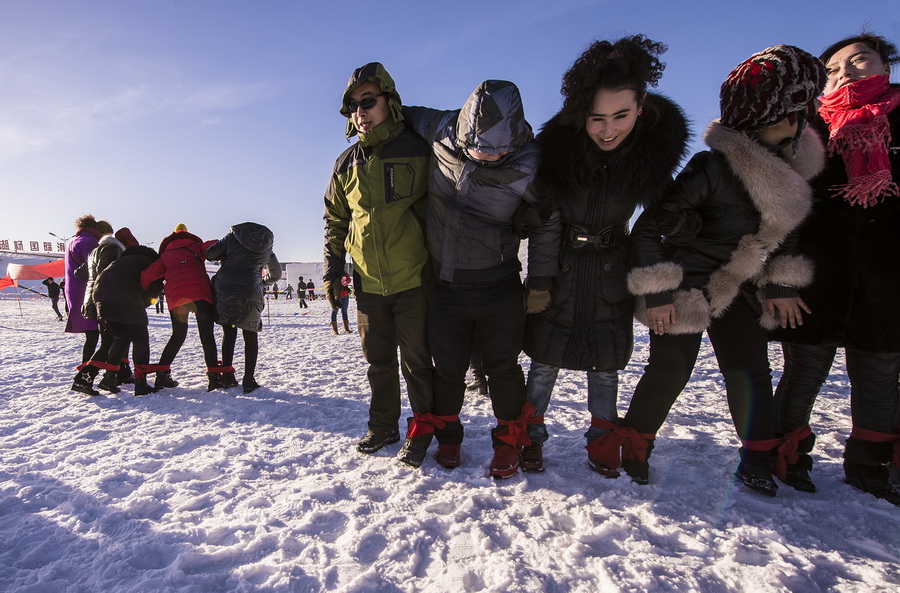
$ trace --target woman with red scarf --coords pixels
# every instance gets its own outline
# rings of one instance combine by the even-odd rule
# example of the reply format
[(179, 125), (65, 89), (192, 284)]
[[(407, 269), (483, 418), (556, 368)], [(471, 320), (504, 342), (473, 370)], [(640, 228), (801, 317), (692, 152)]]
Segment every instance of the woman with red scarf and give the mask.
[(813, 213), (800, 231), (800, 251), (815, 263), (815, 281), (799, 292), (812, 313), (804, 317), (802, 326), (790, 331), (777, 331), (775, 336), (783, 342), (785, 370), (776, 392), (777, 431), (794, 444), (797, 462), (788, 466), (785, 483), (807, 493), (817, 490), (809, 475), (815, 438), (809, 427), (810, 414), (818, 391), (827, 378), (838, 346), (844, 347), (851, 392), (852, 429), (845, 445), (844, 466), (846, 483), (900, 506), (900, 491), (889, 479), (889, 462), (900, 463), (897, 418), (900, 369), (900, 195), (897, 182), (900, 165), (900, 87), (890, 84), (890, 65), (900, 61), (896, 46), (880, 36), (864, 34), (833, 43), (820, 57), (826, 68), (827, 81), (819, 110), (819, 126), (828, 143), (829, 160), (823, 173), (814, 181), (815, 200)]

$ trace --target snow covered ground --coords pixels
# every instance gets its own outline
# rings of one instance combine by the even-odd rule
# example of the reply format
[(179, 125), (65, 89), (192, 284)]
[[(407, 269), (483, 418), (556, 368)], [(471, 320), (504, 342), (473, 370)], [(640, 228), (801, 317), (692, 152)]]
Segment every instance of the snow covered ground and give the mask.
[[(469, 395), (463, 415), (467, 430), (462, 467), (450, 472), (436, 465), (431, 455), (417, 471), (395, 461), (400, 443), (369, 457), (356, 453), (354, 444), (365, 431), (368, 387), (357, 335), (331, 336), (326, 302), (316, 300), (302, 316), (295, 301), (270, 301), (271, 317), (262, 334), (258, 392), (206, 392), (199, 343), (193, 327), (172, 372), (182, 386), (136, 399), (127, 388), (115, 396), (87, 397), (68, 390), (82, 340), (62, 333), (46, 299), (10, 300), (11, 288), (0, 301), (0, 591), (9, 593), (102, 592), (400, 592), (793, 591), (896, 591), (900, 581), (900, 510), (842, 484), (841, 451), (849, 426), (848, 382), (841, 362), (820, 399), (812, 422), (819, 435), (814, 477), (821, 490), (812, 496), (782, 486), (776, 498), (766, 498), (736, 486), (732, 479), (738, 443), (724, 403), (723, 387), (710, 349), (705, 346), (693, 378), (660, 433), (651, 462), (651, 485), (639, 487), (626, 478), (607, 480), (589, 471), (581, 436), (587, 425), (584, 376), (563, 371), (547, 419), (553, 435), (545, 448), (547, 471), (496, 482), (487, 476), (493, 418), (488, 400)], [(621, 375), (620, 410), (623, 414), (647, 356), (647, 334), (639, 327), (634, 361)], [(168, 316), (151, 313), (152, 351), (157, 357), (169, 333)]]

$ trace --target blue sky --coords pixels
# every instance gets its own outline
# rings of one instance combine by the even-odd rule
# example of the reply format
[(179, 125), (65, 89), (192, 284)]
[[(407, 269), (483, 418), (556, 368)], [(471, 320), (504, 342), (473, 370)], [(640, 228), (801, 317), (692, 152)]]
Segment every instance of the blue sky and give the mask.
[(278, 257), (284, 261), (320, 261), (322, 252), (322, 197), (335, 159), (348, 145), (343, 136), (345, 121), (338, 113), (341, 94), (352, 69), (370, 61), (381, 61), (390, 71), (405, 102), (445, 109), (458, 109), (480, 81), (491, 78), (513, 80), (521, 88), (528, 119), (536, 129), (560, 107), (559, 83), (563, 73), (591, 40), (640, 33), (667, 44), (667, 69), (658, 89), (681, 104), (693, 121), (696, 134), (718, 113), (718, 87), (730, 70), (748, 55), (777, 43), (791, 43), (816, 54), (831, 42), (867, 27), (900, 43), (900, 0), (767, 2), (558, 0), (308, 2), (280, 0), (0, 0), (0, 198), (3, 204), (0, 239), (45, 242), (72, 235), (74, 218), (88, 211), (118, 227), (129, 226), (140, 241), (156, 246), (180, 221), (204, 239), (221, 237), (232, 224), (252, 219), (274, 230)]

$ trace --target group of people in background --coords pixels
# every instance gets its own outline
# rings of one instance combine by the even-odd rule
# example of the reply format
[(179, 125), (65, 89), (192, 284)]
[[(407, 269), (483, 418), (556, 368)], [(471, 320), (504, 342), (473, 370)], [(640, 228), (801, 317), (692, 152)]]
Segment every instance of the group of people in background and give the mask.
[[(549, 437), (544, 418), (560, 368), (586, 372), (589, 425), (585, 433), (588, 466), (608, 478), (626, 474), (639, 485), (651, 481), (649, 460), (670, 409), (690, 378), (705, 331), (716, 353), (740, 446), (735, 478), (751, 490), (775, 496), (778, 480), (798, 490), (814, 493), (810, 412), (839, 347), (844, 347), (851, 386), (852, 428), (843, 457), (846, 483), (900, 506), (900, 491), (890, 478), (889, 464), (900, 466), (897, 383), (900, 378), (900, 260), (897, 248), (900, 153), (900, 88), (890, 84), (890, 65), (900, 62), (897, 48), (883, 37), (866, 33), (834, 43), (818, 58), (790, 44), (766, 48), (737, 65), (720, 87), (720, 117), (709, 124), (702, 138), (710, 149), (694, 155), (674, 179), (691, 134), (683, 110), (671, 100), (653, 91), (663, 74), (665, 46), (640, 35), (594, 42), (562, 77), (563, 108), (534, 136), (515, 83), (497, 80), (482, 81), (459, 110), (404, 106), (392, 77), (375, 61), (353, 71), (339, 109), (347, 120), (346, 137), (359, 140), (338, 157), (325, 196), (325, 292), (335, 313), (342, 307), (346, 254), (352, 259), (359, 331), (372, 391), (367, 432), (356, 447), (369, 454), (400, 440), (400, 373), (405, 377), (411, 410), (398, 460), (420, 467), (434, 438), (436, 463), (449, 469), (460, 465), (464, 431), (460, 415), (473, 348), (479, 353), (496, 420), (490, 474), (497, 478), (544, 469), (543, 448)], [(634, 317), (650, 329), (650, 355), (624, 417), (617, 414), (618, 375), (632, 357)], [(786, 370), (773, 393), (768, 342), (782, 341)], [(528, 268), (523, 286), (518, 255), (521, 240), (528, 241)], [(517, 358), (523, 350), (532, 360), (527, 380)], [(644, 209), (631, 230), (628, 223), (640, 205)]]
[[(69, 308), (66, 332), (85, 334), (81, 361), (71, 389), (89, 395), (100, 395), (93, 382), (101, 370), (106, 371), (96, 387), (115, 394), (123, 383), (134, 383), (134, 395), (142, 395), (179, 385), (172, 377), (171, 367), (187, 336), (189, 314), (194, 314), (203, 352), (209, 391), (238, 386), (233, 361), (238, 328), (242, 330), (244, 345), (244, 374), (240, 384), (246, 394), (258, 388), (254, 375), (258, 356), (258, 333), (262, 328), (261, 316), (264, 286), (279, 280), (282, 268), (273, 252), (274, 235), (267, 227), (250, 221), (236, 225), (222, 239), (203, 242), (181, 222), (160, 244), (159, 252), (138, 242), (126, 226), (115, 232), (108, 222), (84, 214), (76, 220), (77, 233), (67, 244), (65, 257), (66, 297)], [(164, 285), (173, 332), (156, 363), (151, 365), (147, 308), (159, 298)], [(214, 323), (222, 325), (223, 336), (220, 359), (214, 335)], [(220, 262), (219, 266), (211, 281), (206, 269), (206, 261)], [(154, 385), (150, 386), (146, 377), (155, 373)], [(134, 364), (132, 372), (128, 354), (130, 348)]]

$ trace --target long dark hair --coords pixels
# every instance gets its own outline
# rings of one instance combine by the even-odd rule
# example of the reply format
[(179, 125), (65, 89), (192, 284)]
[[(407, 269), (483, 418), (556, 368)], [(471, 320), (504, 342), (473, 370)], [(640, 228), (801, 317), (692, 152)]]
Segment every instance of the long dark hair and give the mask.
[(845, 38), (831, 45), (823, 51), (819, 58), (823, 64), (827, 64), (833, 55), (845, 47), (851, 45), (858, 43), (862, 43), (868, 46), (880, 56), (885, 65), (900, 63), (900, 53), (895, 45), (884, 37), (866, 32), (864, 32), (858, 35)]

